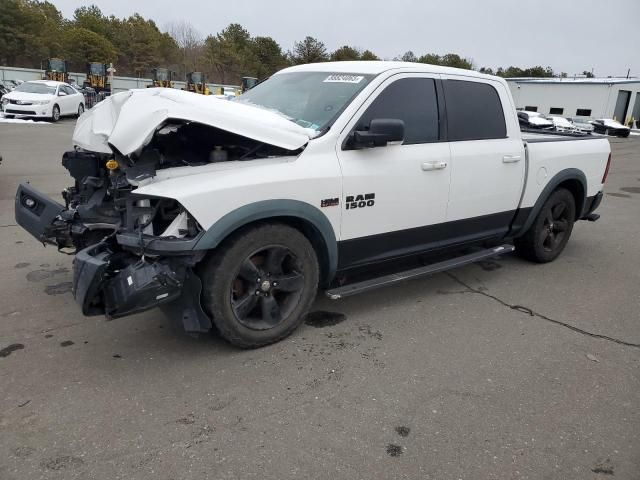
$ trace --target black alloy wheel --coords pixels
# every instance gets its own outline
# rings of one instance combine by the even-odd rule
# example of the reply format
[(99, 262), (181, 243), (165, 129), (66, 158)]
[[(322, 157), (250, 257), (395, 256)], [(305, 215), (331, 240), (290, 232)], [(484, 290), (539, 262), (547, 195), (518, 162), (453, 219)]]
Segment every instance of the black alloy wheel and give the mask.
[(247, 328), (257, 330), (263, 330), (275, 327), (287, 317), (299, 302), (305, 282), (301, 263), (289, 249), (280, 245), (271, 245), (249, 255), (241, 264), (231, 287), (231, 306), (238, 321)]
[(569, 209), (565, 201), (561, 199), (548, 210), (543, 222), (543, 227), (540, 232), (541, 237), (540, 241), (545, 251), (549, 252), (553, 252), (563, 243), (568, 230), (571, 219), (568, 217)]
[(320, 278), (320, 268), (316, 251), (308, 238), (299, 230), (283, 223), (273, 222), (242, 228), (233, 234), (214, 250), (198, 265), (197, 272), (203, 283), (202, 305), (221, 336), (232, 344), (244, 348), (255, 348), (279, 341), (289, 335), (300, 325), (315, 299)]
[(576, 217), (576, 204), (572, 193), (564, 188), (560, 188), (552, 193), (543, 205), (529, 229), (520, 237), (514, 240), (517, 253), (524, 258), (535, 262), (542, 263), (553, 261), (564, 249), (570, 237)]

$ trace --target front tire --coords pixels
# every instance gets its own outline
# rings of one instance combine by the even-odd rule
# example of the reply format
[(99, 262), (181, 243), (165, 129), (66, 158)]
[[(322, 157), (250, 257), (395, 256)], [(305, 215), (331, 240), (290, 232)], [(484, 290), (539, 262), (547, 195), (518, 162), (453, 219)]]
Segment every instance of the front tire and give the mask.
[(314, 301), (318, 287), (319, 269), (316, 253), (308, 239), (299, 231), (287, 225), (274, 223), (253, 227), (239, 232), (226, 241), (203, 264), (199, 272), (203, 283), (202, 305), (224, 339), (237, 346), (244, 348), (255, 348), (276, 342), (290, 335), (299, 325)]
[(522, 257), (528, 260), (539, 263), (546, 263), (555, 260), (564, 249), (570, 237), (576, 217), (576, 209), (574, 197), (568, 190), (562, 188), (553, 192), (544, 204), (530, 228), (523, 236), (515, 240), (516, 251)]
[(52, 115), (51, 119), (54, 123), (58, 121), (60, 118), (60, 109), (58, 105), (54, 105), (52, 109)]
[(77, 114), (77, 118), (78, 118), (83, 114), (85, 109), (83, 103), (79, 104)]

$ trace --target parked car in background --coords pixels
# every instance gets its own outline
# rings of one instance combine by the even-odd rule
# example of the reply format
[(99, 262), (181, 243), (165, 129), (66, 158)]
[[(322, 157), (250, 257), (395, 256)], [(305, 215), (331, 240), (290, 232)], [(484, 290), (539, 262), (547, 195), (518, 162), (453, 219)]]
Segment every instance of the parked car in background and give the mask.
[(554, 128), (554, 122), (542, 114), (537, 112), (523, 111), (518, 111), (517, 114), (519, 123), (521, 127), (532, 129), (545, 129), (550, 130)]
[(105, 92), (98, 92), (93, 88), (89, 86), (82, 86), (75, 84), (74, 87), (77, 91), (83, 95), (85, 100), (85, 109), (87, 110), (93, 108), (93, 106), (104, 99), (106, 95)]
[(556, 131), (560, 132), (569, 133), (580, 133), (575, 125), (565, 118), (558, 116), (551, 116), (547, 117), (552, 121)]
[(8, 91), (11, 91), (17, 86), (13, 81), (5, 80), (1, 82), (0, 81), (0, 85), (5, 88), (4, 89)]
[(4, 95), (10, 92), (10, 89), (4, 85), (5, 84), (0, 83), (0, 101)]
[(2, 109), (6, 117), (11, 118), (15, 116), (47, 118), (55, 122), (65, 115), (75, 115), (79, 116), (85, 111), (85, 100), (83, 95), (66, 83), (46, 80), (27, 81), (19, 85), (12, 91), (4, 95), (1, 101)]
[(15, 89), (15, 88), (23, 83), (24, 83), (24, 81), (19, 79), (16, 79), (12, 80), (7, 80), (6, 82), (11, 90)]
[(595, 132), (604, 134), (609, 135), (621, 137), (628, 137), (630, 133), (630, 128), (615, 120), (611, 119), (597, 119), (590, 122), (592, 123)]
[(578, 132), (583, 133), (590, 134), (594, 132), (594, 127), (587, 118), (574, 117), (566, 119), (571, 122)]

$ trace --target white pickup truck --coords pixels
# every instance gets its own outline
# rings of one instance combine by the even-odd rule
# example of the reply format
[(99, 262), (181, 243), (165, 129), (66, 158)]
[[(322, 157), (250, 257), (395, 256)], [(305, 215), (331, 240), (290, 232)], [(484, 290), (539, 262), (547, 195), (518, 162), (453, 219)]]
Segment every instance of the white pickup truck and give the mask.
[(159, 306), (183, 323), (186, 332), (206, 332), (215, 327), (226, 340), (241, 347), (258, 347), (286, 337), (298, 326), (310, 308), (319, 287), (334, 299), (513, 251), (535, 262), (553, 261), (564, 249), (576, 220), (596, 220), (611, 156), (607, 139), (547, 134), (521, 134), (514, 105), (505, 80), (470, 71), (420, 64), (392, 62), (341, 62), (304, 65), (282, 70), (232, 102), (170, 89), (133, 90), (112, 96), (79, 118), (73, 137), (74, 149), (64, 155), (62, 162), (76, 182), (63, 192), (64, 205), (47, 198), (27, 183), (20, 186), (15, 201), (16, 221), (41, 241), (75, 252), (73, 292), (85, 315), (102, 314), (113, 319)]

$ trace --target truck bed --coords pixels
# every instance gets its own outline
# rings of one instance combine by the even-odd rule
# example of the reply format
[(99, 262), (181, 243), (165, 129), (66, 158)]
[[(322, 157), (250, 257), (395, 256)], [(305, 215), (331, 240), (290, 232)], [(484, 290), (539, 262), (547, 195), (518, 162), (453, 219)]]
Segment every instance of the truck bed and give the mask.
[(581, 140), (591, 140), (602, 139), (602, 137), (594, 135), (564, 132), (542, 131), (527, 129), (522, 131), (522, 138), (525, 142), (530, 143), (555, 142)]
[(524, 190), (521, 207), (532, 207), (538, 199), (549, 181), (562, 171), (579, 171), (584, 175), (585, 189), (585, 197), (592, 197), (602, 190), (602, 180), (610, 150), (610, 144), (606, 137), (590, 135), (563, 134), (550, 132), (538, 133), (528, 131), (521, 134), (526, 147), (527, 174), (524, 183)]

